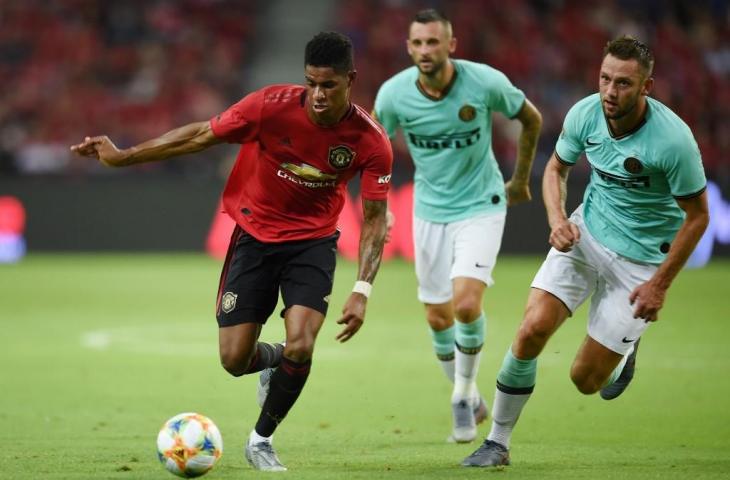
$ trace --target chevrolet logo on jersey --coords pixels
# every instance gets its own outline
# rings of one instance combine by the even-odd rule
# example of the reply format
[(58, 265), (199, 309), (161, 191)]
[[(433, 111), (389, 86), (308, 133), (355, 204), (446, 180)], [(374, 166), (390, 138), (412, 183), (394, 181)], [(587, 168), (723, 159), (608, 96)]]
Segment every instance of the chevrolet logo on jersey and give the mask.
[(594, 167), (594, 169), (598, 176), (607, 183), (611, 183), (619, 185), (625, 188), (650, 188), (650, 177), (648, 176), (626, 177), (609, 173)]
[(433, 135), (420, 135), (410, 132), (408, 134), (409, 141), (416, 147), (428, 149), (439, 149), (454, 148), (456, 149), (468, 147), (476, 144), (481, 137), (480, 127), (473, 130), (451, 134)]
[(295, 164), (285, 162), (280, 165), (281, 168), (293, 173), (299, 177), (311, 181), (321, 181), (336, 180), (338, 175), (325, 173), (314, 167), (304, 163), (300, 165), (293, 165)]

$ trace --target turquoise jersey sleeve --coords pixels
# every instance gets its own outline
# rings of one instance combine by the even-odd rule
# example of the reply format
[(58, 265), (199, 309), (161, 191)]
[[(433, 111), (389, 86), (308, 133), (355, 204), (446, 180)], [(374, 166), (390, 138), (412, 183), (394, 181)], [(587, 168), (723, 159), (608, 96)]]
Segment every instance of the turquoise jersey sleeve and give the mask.
[(384, 128), (387, 134), (391, 138), (393, 138), (399, 125), (397, 115), (393, 103), (393, 95), (394, 89), (391, 82), (387, 82), (381, 86), (381, 87), (377, 94), (374, 107), (374, 112), (377, 120)]
[(486, 103), (488, 107), (503, 114), (510, 119), (515, 117), (520, 111), (525, 101), (525, 94), (511, 83), (506, 75), (499, 71), (485, 65), (484, 68), (488, 69), (485, 76), (487, 97), (486, 98)]
[(706, 179), (699, 148), (688, 127), (685, 127), (684, 131), (676, 137), (677, 141), (671, 143), (668, 153), (664, 156), (666, 173), (671, 193), (675, 198), (692, 197), (704, 190), (706, 183)]
[(580, 127), (582, 115), (581, 102), (573, 106), (566, 115), (561, 133), (556, 144), (555, 151), (561, 161), (574, 165), (584, 150), (583, 141)]

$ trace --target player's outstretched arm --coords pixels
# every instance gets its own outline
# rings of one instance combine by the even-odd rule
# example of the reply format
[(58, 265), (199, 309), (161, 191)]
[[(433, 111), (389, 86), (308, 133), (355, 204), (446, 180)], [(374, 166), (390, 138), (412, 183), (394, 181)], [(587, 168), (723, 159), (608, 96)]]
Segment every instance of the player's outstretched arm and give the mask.
[(387, 231), (387, 201), (375, 201), (363, 199), (363, 208), (364, 220), (360, 235), (358, 279), (356, 286), (343, 307), (342, 316), (336, 323), (346, 325), (336, 337), (339, 342), (344, 342), (350, 339), (360, 328), (364, 321), (369, 288), (373, 281), (379, 268)]
[(635, 306), (634, 318), (642, 318), (648, 321), (656, 321), (664, 302), (667, 290), (695, 248), (702, 236), (709, 222), (709, 210), (706, 191), (700, 195), (689, 199), (676, 200), (686, 215), (684, 221), (677, 233), (666, 258), (649, 281), (638, 286), (631, 294), (629, 298), (631, 304)]
[(71, 151), (83, 156), (97, 158), (102, 164), (112, 167), (119, 167), (162, 160), (174, 156), (197, 152), (223, 141), (213, 134), (209, 121), (188, 124), (168, 132), (161, 136), (127, 149), (119, 150), (107, 136), (86, 137), (82, 143), (70, 147)]
[(531, 200), (531, 195), (529, 185), (531, 169), (536, 152), (537, 145), (542, 123), (542, 116), (536, 107), (526, 98), (520, 111), (515, 118), (521, 122), (522, 126), (522, 130), (518, 140), (517, 160), (512, 177), (505, 185), (508, 206), (526, 202)]
[(568, 252), (580, 239), (580, 232), (577, 226), (568, 220), (565, 208), (567, 193), (567, 179), (571, 167), (560, 162), (554, 152), (545, 168), (542, 184), (543, 192), (543, 198), (551, 231), (549, 239), (549, 243), (559, 251)]

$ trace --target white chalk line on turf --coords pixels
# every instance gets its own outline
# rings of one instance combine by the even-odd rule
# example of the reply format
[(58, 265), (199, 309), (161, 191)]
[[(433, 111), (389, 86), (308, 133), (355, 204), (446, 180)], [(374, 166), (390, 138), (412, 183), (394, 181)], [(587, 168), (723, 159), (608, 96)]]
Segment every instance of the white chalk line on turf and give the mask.
[(129, 326), (87, 331), (82, 333), (80, 337), (80, 344), (86, 348), (99, 351), (122, 351), (134, 353), (204, 357), (217, 354), (218, 341), (216, 332), (200, 327), (188, 325), (175, 325), (173, 329), (169, 324), (149, 324), (140, 326)]
[[(184, 324), (176, 325), (151, 323), (143, 325), (117, 327), (85, 331), (81, 333), (79, 341), (82, 347), (100, 352), (123, 352), (166, 356), (207, 357), (218, 355), (218, 333), (216, 327), (193, 324)], [(320, 340), (315, 349), (315, 357), (320, 358), (362, 358), (372, 354), (368, 347), (339, 344)], [(268, 334), (266, 338), (262, 337), (262, 341), (272, 341)], [(283, 337), (283, 331), (281, 334), (273, 338)]]

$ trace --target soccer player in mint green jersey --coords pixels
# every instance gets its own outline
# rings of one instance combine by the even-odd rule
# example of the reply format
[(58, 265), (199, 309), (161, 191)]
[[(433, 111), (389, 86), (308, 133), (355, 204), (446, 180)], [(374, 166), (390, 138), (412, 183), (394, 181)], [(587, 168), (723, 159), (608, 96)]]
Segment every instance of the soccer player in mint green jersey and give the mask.
[[(709, 220), (704, 173), (699, 150), (688, 126), (667, 107), (648, 96), (652, 87), (653, 56), (644, 44), (628, 36), (607, 43), (599, 75), (599, 92), (580, 101), (568, 112), (556, 149), (544, 172), (543, 195), (551, 230), (549, 242), (553, 246), (532, 284), (524, 319), (498, 373), (491, 431), (480, 448), (462, 462), (464, 466), (496, 466), (509, 464), (509, 444), (512, 431), (535, 385), (537, 358), (552, 334), (592, 294), (587, 334), (576, 355), (569, 375), (581, 394), (599, 393), (607, 401), (620, 396), (633, 377), (639, 339), (649, 324), (656, 321), (671, 284), (703, 234)], [(566, 182), (569, 170), (584, 152), (593, 171), (581, 205), (568, 219), (565, 209)]]
[[(541, 116), (521, 91), (512, 85), (504, 74), (486, 65), (449, 58), (457, 46), (450, 22), (436, 10), (424, 10), (417, 14), (410, 26), (407, 47), (415, 65), (399, 73), (384, 83), (376, 98), (374, 114), (392, 138), (399, 127), (403, 130), (415, 166), (414, 237), (419, 300), (425, 304), (426, 318), (431, 330), (435, 352), (447, 376), (454, 384), (451, 399), (454, 427), (449, 441), (470, 442), (477, 437), (477, 424), (487, 417), (487, 407), (475, 385), (486, 326), (486, 317), (481, 308), (485, 287), (493, 285), (492, 274), (501, 242), (507, 206), (530, 200), (529, 177), (541, 125)], [(518, 143), (516, 164), (512, 178), (506, 184), (491, 148), (492, 115), (495, 111), (522, 122), (522, 131)]]

